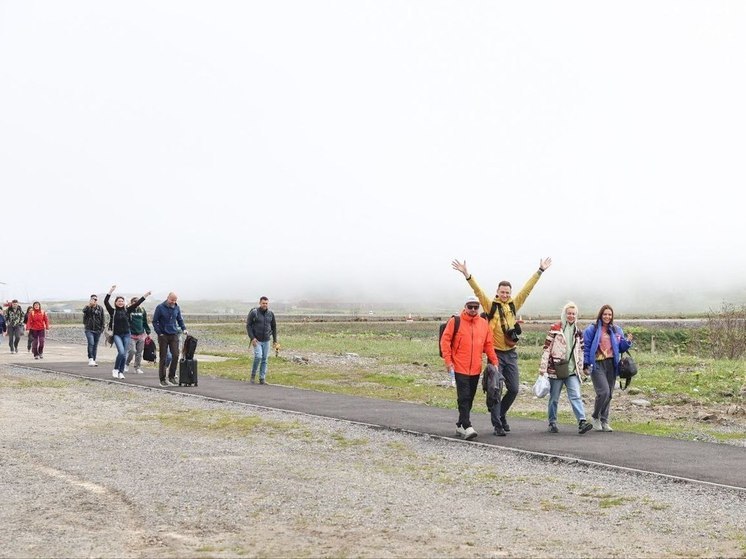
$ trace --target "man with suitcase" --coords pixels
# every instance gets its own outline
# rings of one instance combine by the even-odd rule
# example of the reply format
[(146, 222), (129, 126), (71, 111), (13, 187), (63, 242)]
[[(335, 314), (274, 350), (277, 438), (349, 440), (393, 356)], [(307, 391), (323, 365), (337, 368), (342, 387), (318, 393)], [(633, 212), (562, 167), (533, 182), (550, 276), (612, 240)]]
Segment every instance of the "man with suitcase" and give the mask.
[[(157, 306), (153, 314), (152, 325), (158, 337), (159, 353), (159, 377), (161, 386), (178, 385), (175, 378), (180, 351), (179, 344), (179, 336), (180, 330), (186, 335), (188, 335), (177, 300), (177, 295), (172, 292), (168, 294), (167, 299)], [(166, 381), (166, 362), (169, 349), (172, 357), (168, 370), (168, 381)]]

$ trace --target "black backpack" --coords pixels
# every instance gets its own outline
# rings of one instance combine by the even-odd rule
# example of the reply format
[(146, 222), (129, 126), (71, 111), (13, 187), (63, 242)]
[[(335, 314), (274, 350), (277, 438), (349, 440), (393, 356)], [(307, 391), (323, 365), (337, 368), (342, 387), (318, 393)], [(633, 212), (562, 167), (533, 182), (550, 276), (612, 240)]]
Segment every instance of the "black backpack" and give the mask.
[[(637, 365), (628, 351), (622, 353), (619, 365), (619, 385), (621, 390), (626, 390), (630, 383), (633, 377), (637, 374), (638, 370)], [(622, 386), (622, 380), (626, 380), (624, 386)]]
[[(444, 356), (443, 355), (440, 343), (444, 331), (446, 327), (448, 322), (444, 322), (439, 325), (439, 329), (438, 344), (440, 358)], [(452, 338), (452, 344), (455, 339), (460, 325), (460, 315), (452, 315), (452, 317), (455, 321), (454, 324), (454, 328)]]

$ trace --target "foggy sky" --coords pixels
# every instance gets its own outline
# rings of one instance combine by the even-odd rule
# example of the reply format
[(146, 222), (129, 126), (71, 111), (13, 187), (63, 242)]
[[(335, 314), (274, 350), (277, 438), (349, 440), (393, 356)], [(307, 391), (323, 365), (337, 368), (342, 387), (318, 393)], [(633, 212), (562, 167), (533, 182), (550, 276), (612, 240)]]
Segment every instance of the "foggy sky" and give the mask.
[(68, 2), (0, 1), (0, 205), (4, 218), (0, 295), (23, 298), (83, 298), (116, 283), (123, 294), (178, 292), (181, 297), (291, 300), (306, 297), (362, 301), (411, 301), (413, 305), (458, 304), (469, 291), (461, 275), (449, 266), (453, 258), (463, 259), (488, 293), (506, 278), (518, 289), (546, 255), (555, 261), (527, 303), (528, 311), (558, 310), (568, 298), (594, 307), (608, 301), (621, 313), (669, 306), (683, 311), (704, 310), (724, 296), (734, 303), (746, 303), (742, 206), (736, 199), (745, 183), (746, 113), (746, 4), (732, 2), (521, 3), (409, 1), (244, 2), (136, 1), (123, 4), (72, 0)]

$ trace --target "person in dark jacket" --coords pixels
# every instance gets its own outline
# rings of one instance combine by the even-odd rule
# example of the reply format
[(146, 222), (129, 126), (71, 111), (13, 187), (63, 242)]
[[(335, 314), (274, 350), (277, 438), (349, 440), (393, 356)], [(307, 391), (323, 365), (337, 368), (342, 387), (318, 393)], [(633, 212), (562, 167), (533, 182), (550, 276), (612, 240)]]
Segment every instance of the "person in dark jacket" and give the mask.
[[(177, 303), (178, 296), (172, 292), (168, 294), (167, 299), (157, 306), (153, 314), (152, 325), (158, 337), (159, 353), (159, 377), (161, 386), (178, 385), (175, 379), (176, 370), (180, 353), (179, 346), (179, 336), (181, 330), (186, 336), (188, 333), (180, 309)], [(168, 381), (166, 381), (166, 365), (169, 351), (171, 355), (171, 361), (168, 367)]]
[[(25, 312), (24, 317), (24, 325), (25, 329), (28, 329), (28, 324), (29, 316), (33, 307), (34, 306), (28, 306)], [(31, 352), (33, 340), (32, 335), (31, 337), (30, 332), (27, 336), (27, 348), (28, 352)]]
[(280, 347), (277, 338), (277, 330), (275, 316), (273, 312), (268, 308), (269, 304), (269, 299), (263, 295), (259, 301), (259, 306), (251, 309), (247, 317), (246, 328), (254, 353), (254, 357), (250, 381), (253, 384), (256, 380), (257, 370), (259, 373), (259, 384), (265, 384), (266, 380), (267, 364), (270, 348), (270, 338), (272, 339), (275, 348), (278, 352)]
[(5, 310), (5, 318), (7, 325), (9, 344), (11, 353), (18, 353), (18, 346), (20, 338), (23, 334), (26, 317), (23, 311), (19, 305), (17, 299), (14, 299), (9, 307)]
[(1, 331), (4, 337), (6, 334), (7, 329), (5, 317), (3, 313), (0, 313), (0, 333)]
[(613, 323), (614, 311), (609, 304), (601, 306), (595, 322), (584, 329), (584, 352), (583, 369), (590, 370), (591, 378), (596, 394), (592, 419), (593, 429), (608, 432), (613, 431), (609, 422), (610, 403), (612, 399), (616, 379), (619, 375), (619, 365), (622, 353), (628, 350), (632, 344), (632, 334), (625, 335), (622, 328)]
[(87, 341), (88, 366), (98, 366), (96, 361), (97, 355), (97, 350), (101, 334), (105, 330), (106, 320), (103, 307), (97, 304), (98, 299), (96, 294), (92, 294), (89, 300), (89, 304), (83, 308), (83, 318), (84, 330)]
[(133, 304), (125, 307), (125, 300), (123, 296), (117, 296), (115, 299), (115, 306), (112, 307), (109, 300), (117, 285), (113, 285), (105, 298), (104, 303), (110, 315), (110, 323), (113, 334), (114, 343), (117, 349), (117, 355), (114, 368), (111, 373), (114, 378), (125, 379), (124, 370), (126, 358), (131, 333), (129, 315), (152, 293), (148, 291)]
[[(131, 335), (127, 359), (125, 367), (125, 373), (134, 357), (134, 366), (137, 374), (143, 374), (141, 366), (146, 337), (150, 335), (151, 331), (149, 325), (146, 311), (141, 307), (137, 307), (130, 315), (130, 327)], [(138, 298), (134, 297), (131, 300), (131, 304), (135, 303)]]

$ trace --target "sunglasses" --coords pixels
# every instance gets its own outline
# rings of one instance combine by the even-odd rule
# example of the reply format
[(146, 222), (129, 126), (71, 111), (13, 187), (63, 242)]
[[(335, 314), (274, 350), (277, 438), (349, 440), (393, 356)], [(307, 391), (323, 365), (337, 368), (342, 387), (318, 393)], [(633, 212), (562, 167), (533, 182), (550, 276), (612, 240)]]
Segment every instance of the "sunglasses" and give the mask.
[(479, 305), (466, 305), (466, 308), (470, 310), (477, 310), (479, 309)]

